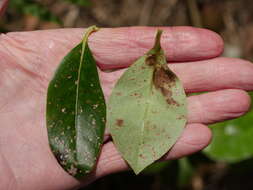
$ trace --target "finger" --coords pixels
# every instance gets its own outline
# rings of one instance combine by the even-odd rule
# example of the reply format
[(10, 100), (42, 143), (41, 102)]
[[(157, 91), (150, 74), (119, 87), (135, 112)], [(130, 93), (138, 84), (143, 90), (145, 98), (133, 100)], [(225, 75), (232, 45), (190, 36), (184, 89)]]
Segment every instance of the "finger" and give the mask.
[[(186, 127), (182, 135), (176, 143), (168, 153), (163, 158), (167, 160), (170, 159), (174, 159), (182, 157), (193, 153), (198, 151), (202, 149), (208, 145), (211, 139), (211, 134), (210, 130), (207, 126), (200, 124), (190, 124), (186, 126)], [(122, 158), (116, 149), (112, 142), (109, 142), (103, 146), (101, 154), (95, 171), (91, 180), (97, 178), (101, 177), (108, 174), (126, 170), (129, 168), (126, 162)]]
[[(177, 64), (169, 64), (169, 66), (177, 75), (183, 83), (184, 88), (187, 93), (195, 92), (210, 91), (233, 88), (247, 90), (253, 90), (253, 64), (247, 61), (239, 59), (231, 58), (216, 58), (208, 60), (194, 62)], [(117, 81), (125, 70), (119, 70), (112, 73), (100, 72), (100, 77), (103, 89), (106, 97), (109, 97), (112, 89)]]
[[(230, 119), (236, 118), (244, 114), (249, 110), (250, 106), (251, 99), (249, 95), (245, 91), (234, 89), (229, 89), (213, 92), (207, 93), (199, 95), (191, 96), (187, 98), (188, 106), (187, 123), (197, 123), (210, 124)], [(107, 131), (105, 136), (108, 141), (109, 135), (109, 131)]]
[[(154, 43), (154, 38), (157, 28), (153, 27), (132, 27), (128, 28), (106, 29), (100, 33), (99, 32), (94, 34), (94, 38), (91, 38), (91, 47), (97, 59), (99, 66), (103, 69), (120, 68), (125, 67), (134, 62), (139, 57), (151, 49)], [(219, 56), (223, 50), (223, 43), (221, 38), (216, 33), (203, 29), (188, 27), (163, 27), (164, 33), (162, 36), (161, 44), (164, 49), (168, 61), (181, 61), (200, 60)], [(102, 39), (100, 41), (95, 39)]]
[(213, 59), (181, 64), (174, 64), (170, 65), (171, 69), (176, 73), (183, 82), (185, 88), (188, 93), (193, 92), (210, 91), (223, 89), (227, 88), (236, 88), (246, 90), (253, 90), (253, 64), (250, 62), (245, 60), (233, 58), (226, 58), (222, 57), (220, 58), (215, 58)]
[[(18, 63), (27, 70), (38, 73), (44, 77), (50, 78), (53, 72), (63, 57), (65, 55), (81, 40), (85, 29), (59, 29), (57, 30), (53, 30), (29, 32), (20, 32), (10, 33), (6, 35), (2, 35), (0, 39), (0, 53), (3, 52), (13, 58), (19, 59)], [(153, 46), (155, 33), (158, 28), (150, 27), (125, 27), (127, 28), (102, 29), (90, 36), (90, 47), (99, 65), (102, 69), (119, 68), (127, 66), (141, 56)], [(163, 27), (164, 33), (162, 40), (162, 45), (165, 49), (166, 55), (169, 61), (183, 61), (200, 60), (219, 56), (223, 50), (223, 40), (215, 33), (205, 29), (194, 28), (190, 27)]]
[(249, 110), (250, 106), (251, 99), (249, 95), (245, 91), (234, 89), (227, 89), (229, 90), (224, 90), (197, 95), (188, 97), (188, 110), (189, 110), (187, 118), (188, 118), (188, 123), (199, 123), (210, 124), (230, 119), (236, 118), (244, 114)]

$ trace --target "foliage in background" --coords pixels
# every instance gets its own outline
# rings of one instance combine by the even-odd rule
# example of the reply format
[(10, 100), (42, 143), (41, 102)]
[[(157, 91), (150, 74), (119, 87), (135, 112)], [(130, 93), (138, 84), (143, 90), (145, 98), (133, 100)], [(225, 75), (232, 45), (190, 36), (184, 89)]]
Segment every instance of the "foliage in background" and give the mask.
[(41, 20), (45, 21), (54, 22), (61, 24), (61, 20), (49, 10), (49, 9), (38, 2), (31, 0), (11, 0), (9, 5), (11, 9), (13, 9), (21, 14), (30, 15), (37, 17)]
[(92, 3), (88, 0), (64, 0), (71, 3), (72, 3), (76, 5), (83, 6), (90, 6), (91, 4)]
[[(10, 2), (9, 7), (14, 10), (21, 14), (27, 15), (31, 15), (36, 17), (43, 21), (55, 22), (56, 23), (62, 25), (62, 20), (51, 11), (49, 10), (50, 9), (38, 1), (32, 0), (10, 0)], [(92, 3), (88, 0), (64, 0), (67, 2), (74, 4), (78, 6), (90, 6), (91, 4)], [(57, 0), (59, 1), (61, 0)]]
[[(251, 108), (251, 111), (242, 117), (213, 125), (211, 126), (213, 133), (213, 141), (204, 151), (205, 154), (212, 159), (218, 161), (224, 161), (230, 163), (238, 162), (243, 160), (248, 159), (253, 157), (253, 149), (251, 145), (253, 144), (253, 126), (252, 128), (253, 120), (253, 111)], [(253, 100), (253, 93), (251, 93), (252, 102)]]

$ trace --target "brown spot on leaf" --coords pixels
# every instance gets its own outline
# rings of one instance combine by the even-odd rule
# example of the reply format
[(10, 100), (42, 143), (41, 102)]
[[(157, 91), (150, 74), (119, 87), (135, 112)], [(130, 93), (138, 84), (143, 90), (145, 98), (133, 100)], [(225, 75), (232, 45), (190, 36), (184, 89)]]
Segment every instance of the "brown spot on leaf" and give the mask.
[(151, 54), (153, 55), (150, 55), (146, 58), (145, 63), (150, 66), (152, 66), (156, 64), (156, 61), (157, 59), (155, 54)]
[(187, 117), (185, 115), (181, 115), (177, 117), (177, 120), (185, 119)]
[(121, 96), (123, 94), (121, 92), (117, 92), (116, 94), (117, 96)]
[(135, 92), (129, 96), (132, 96), (137, 98), (141, 98), (141, 94), (140, 94), (136, 92)]
[(157, 68), (155, 71), (154, 76), (154, 85), (158, 88), (164, 88), (166, 84), (167, 85), (170, 87), (174, 86), (176, 81), (176, 76), (172, 71), (171, 72), (167, 66), (162, 66), (161, 68)]
[(179, 103), (175, 101), (172, 97), (168, 98), (167, 97), (166, 101), (169, 105), (173, 105), (178, 107), (181, 105)]
[(118, 127), (122, 127), (123, 126), (124, 120), (122, 119), (118, 119), (116, 120), (116, 124)]
[(176, 79), (176, 75), (171, 71), (170, 70), (167, 66), (168, 65), (164, 65), (161, 67), (156, 69), (154, 73), (153, 80), (154, 86), (155, 84), (156, 89), (160, 89), (160, 90), (166, 99), (166, 102), (170, 105), (179, 106), (178, 102), (175, 101), (172, 96), (172, 92), (170, 88), (174, 86), (175, 86)]
[(142, 155), (144, 154), (139, 154), (139, 157), (143, 159), (144, 159), (146, 158)]

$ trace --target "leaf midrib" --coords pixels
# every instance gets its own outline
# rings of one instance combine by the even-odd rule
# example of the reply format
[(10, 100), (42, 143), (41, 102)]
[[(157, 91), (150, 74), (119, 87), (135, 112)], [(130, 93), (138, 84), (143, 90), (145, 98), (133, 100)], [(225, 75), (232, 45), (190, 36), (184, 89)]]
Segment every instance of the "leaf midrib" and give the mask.
[[(139, 155), (141, 149), (140, 148), (143, 142), (144, 138), (144, 134), (145, 124), (146, 124), (145, 119), (147, 116), (148, 111), (150, 107), (150, 101), (152, 96), (150, 96), (151, 93), (153, 89), (153, 85), (152, 83), (153, 79), (153, 75), (150, 79), (149, 85), (150, 83), (149, 87), (148, 94), (147, 92), (148, 97), (146, 101), (147, 104), (146, 105), (145, 111), (143, 117), (142, 121), (143, 121), (142, 123), (140, 140), (137, 146), (138, 146), (136, 158), (136, 161), (135, 162), (138, 167), (139, 165), (139, 160), (140, 162)], [(152, 73), (152, 75), (154, 71), (154, 67)], [(139, 173), (139, 170), (136, 171)]]

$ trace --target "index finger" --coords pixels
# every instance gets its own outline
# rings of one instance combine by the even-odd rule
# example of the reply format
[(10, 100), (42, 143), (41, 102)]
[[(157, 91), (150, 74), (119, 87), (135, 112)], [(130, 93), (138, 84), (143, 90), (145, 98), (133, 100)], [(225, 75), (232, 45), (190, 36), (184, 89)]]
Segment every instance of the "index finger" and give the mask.
[[(48, 30), (28, 32), (17, 32), (9, 33), (5, 35), (1, 35), (0, 42), (2, 52), (6, 49), (12, 52), (9, 56), (13, 57), (22, 57), (22, 66), (30, 70), (35, 71), (43, 69), (45, 75), (51, 76), (55, 69), (62, 59), (70, 50), (72, 48), (81, 41), (85, 29), (58, 29), (54, 30)], [(156, 31), (157, 27), (125, 27), (121, 28), (108, 28), (102, 29), (97, 32), (92, 34), (89, 39), (89, 44), (97, 62), (98, 66), (102, 69), (111, 69), (127, 67), (146, 52), (153, 46)], [(211, 31), (204, 29), (188, 27), (158, 27), (164, 29), (164, 31), (161, 42), (165, 52), (168, 61), (178, 62), (179, 61), (191, 61), (208, 59), (219, 56), (223, 50), (223, 42), (219, 35)], [(32, 64), (31, 65), (32, 60), (40, 60)]]
[[(123, 68), (128, 66), (154, 46), (155, 33), (158, 27), (124, 27), (125, 28), (104, 29), (90, 37), (90, 46), (95, 56), (100, 68), (104, 69)], [(219, 35), (209, 30), (190, 27), (160, 27), (164, 32), (161, 40), (161, 44), (164, 49), (168, 62), (175, 62), (203, 60), (219, 56), (223, 50), (223, 41)]]

